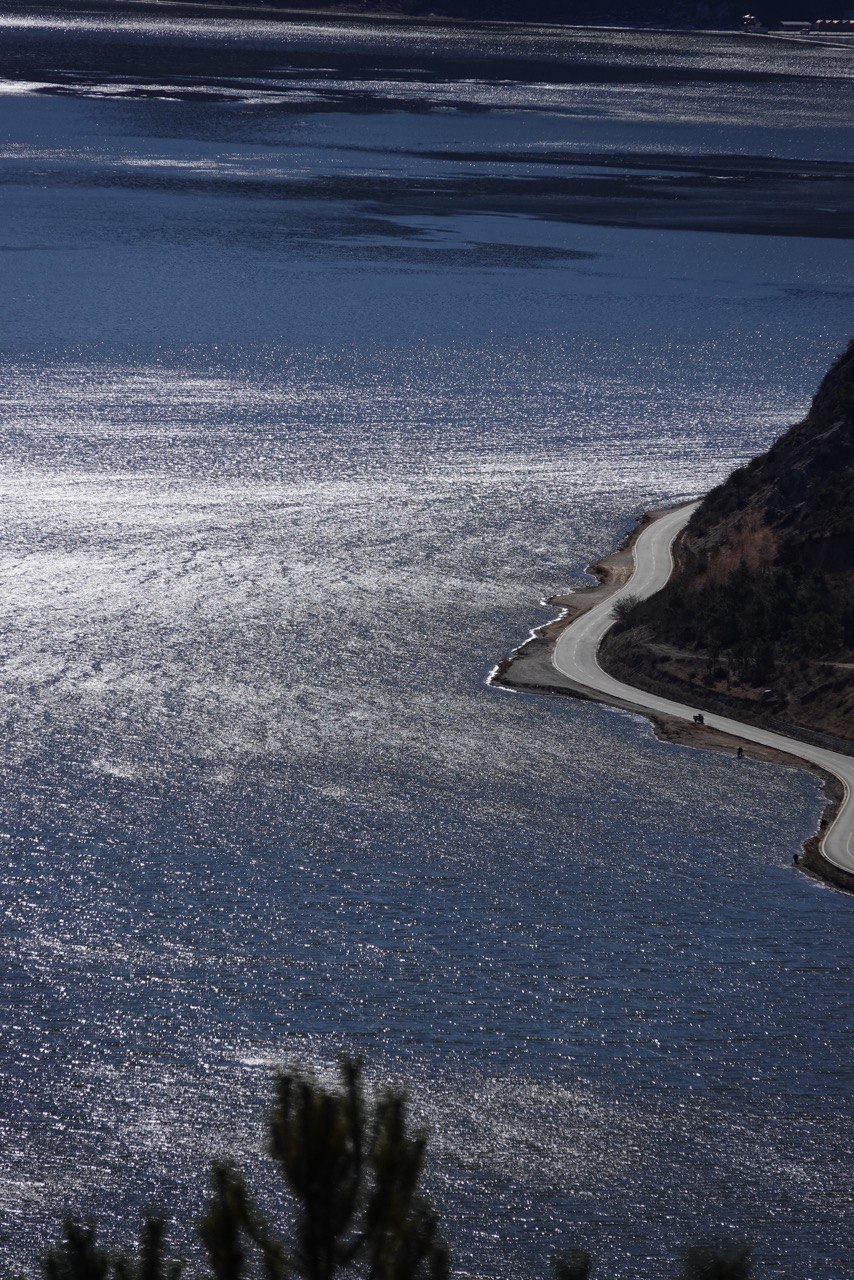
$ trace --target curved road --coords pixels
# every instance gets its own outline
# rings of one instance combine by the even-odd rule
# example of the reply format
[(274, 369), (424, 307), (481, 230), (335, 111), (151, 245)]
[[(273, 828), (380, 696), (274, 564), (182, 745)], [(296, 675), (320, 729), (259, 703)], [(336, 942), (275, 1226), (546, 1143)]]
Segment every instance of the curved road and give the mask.
[[(591, 692), (608, 695), (640, 711), (664, 714), (675, 719), (692, 720), (696, 709), (628, 685), (609, 675), (599, 664), (597, 656), (601, 641), (613, 623), (613, 606), (626, 595), (647, 598), (665, 586), (673, 567), (671, 547), (676, 536), (687, 522), (698, 502), (669, 512), (643, 530), (634, 545), (634, 571), (629, 581), (617, 591), (572, 622), (559, 636), (551, 659), (558, 671)], [(836, 818), (823, 836), (820, 849), (827, 860), (845, 871), (854, 873), (854, 758), (728, 718), (704, 712), (705, 724), (737, 738), (767, 746), (819, 766), (839, 779), (844, 789), (844, 799)]]

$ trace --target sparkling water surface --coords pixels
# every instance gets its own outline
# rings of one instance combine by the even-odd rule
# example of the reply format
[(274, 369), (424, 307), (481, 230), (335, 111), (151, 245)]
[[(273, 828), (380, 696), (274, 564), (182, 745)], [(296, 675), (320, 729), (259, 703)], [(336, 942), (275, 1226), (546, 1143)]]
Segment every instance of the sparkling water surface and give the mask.
[(432, 1133), (431, 1189), (444, 1214), (459, 1270), (474, 1277), (543, 1276), (555, 1245), (586, 1241), (607, 1276), (666, 1275), (682, 1242), (705, 1232), (753, 1240), (762, 1277), (840, 1280), (851, 1273), (851, 900), (793, 872), (790, 860), (822, 809), (810, 775), (658, 743), (644, 721), (588, 704), (501, 693), (484, 684), (492, 664), (548, 615), (543, 598), (577, 584), (644, 506), (700, 493), (796, 419), (851, 326), (851, 242), (813, 229), (801, 236), (681, 230), (679, 202), (648, 226), (611, 226), (607, 200), (587, 217), (588, 188), (527, 188), (511, 210), (507, 193), (573, 159), (574, 172), (653, 185), (666, 174), (732, 184), (735, 215), (745, 187), (735, 161), (804, 168), (791, 208), (807, 211), (816, 172), (845, 200), (852, 154), (850, 54), (724, 36), (527, 32), (189, 18), (135, 11), (119, 18), (39, 7), (2, 10), (2, 78), (0, 600), (3, 918), (0, 1228), (8, 1267), (24, 1266), (54, 1233), (64, 1208), (96, 1212), (114, 1238), (124, 1214), (147, 1202), (197, 1214), (210, 1155), (231, 1151), (262, 1175), (259, 1149), (272, 1065), (296, 1060), (328, 1073), (341, 1049), (364, 1051), (373, 1077), (404, 1082)]

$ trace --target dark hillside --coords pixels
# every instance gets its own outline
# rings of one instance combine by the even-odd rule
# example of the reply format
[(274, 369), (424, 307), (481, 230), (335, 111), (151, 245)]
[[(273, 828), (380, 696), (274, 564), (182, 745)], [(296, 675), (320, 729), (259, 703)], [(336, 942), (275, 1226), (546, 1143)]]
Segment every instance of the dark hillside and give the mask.
[(768, 452), (737, 471), (705, 498), (677, 544), (677, 572), (663, 593), (633, 608), (608, 646), (611, 663), (629, 679), (679, 691), (681, 697), (712, 705), (726, 703), (743, 718), (810, 729), (854, 744), (854, 342), (826, 374), (805, 420), (788, 430)]
[(854, 342), (827, 373), (803, 422), (789, 429), (765, 454), (753, 460), (709, 493), (689, 525), (691, 540), (709, 550), (729, 536), (734, 516), (744, 518), (748, 510), (762, 514), (762, 520), (784, 544), (796, 544), (823, 566), (834, 562), (836, 540), (847, 538), (843, 560), (854, 568), (854, 490), (851, 485), (854, 462)]
[[(221, 0), (230, 4), (283, 9), (338, 10), (369, 13), (385, 13), (421, 17), (435, 15), (473, 21), (500, 21), (568, 24), (689, 26), (731, 28), (739, 26), (746, 7), (735, 0)], [(760, 4), (751, 8), (764, 23), (772, 26), (782, 20), (816, 17), (811, 5), (805, 6), (797, 0), (772, 0), (767, 4)], [(827, 11), (828, 16), (838, 16), (831, 4)]]

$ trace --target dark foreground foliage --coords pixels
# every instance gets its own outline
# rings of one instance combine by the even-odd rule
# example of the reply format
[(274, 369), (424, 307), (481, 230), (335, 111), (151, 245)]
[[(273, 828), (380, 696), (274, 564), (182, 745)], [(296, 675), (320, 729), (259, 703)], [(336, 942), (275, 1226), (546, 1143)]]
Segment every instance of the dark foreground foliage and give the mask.
[[(145, 1215), (135, 1252), (110, 1252), (99, 1246), (95, 1224), (67, 1220), (60, 1242), (44, 1257), (43, 1280), (180, 1280), (183, 1274), (214, 1280), (328, 1280), (362, 1277), (366, 1280), (447, 1280), (450, 1274), (449, 1253), (436, 1212), (419, 1187), (427, 1148), (425, 1133), (410, 1131), (404, 1095), (390, 1090), (367, 1099), (358, 1062), (343, 1061), (340, 1086), (332, 1089), (296, 1071), (280, 1074), (268, 1126), (268, 1147), (288, 1194), (287, 1226), (274, 1227), (257, 1207), (241, 1173), (229, 1163), (212, 1166), (210, 1201), (197, 1229), (203, 1261), (190, 1266), (168, 1255), (163, 1217)], [(751, 1264), (748, 1247), (700, 1244), (687, 1250), (677, 1280), (750, 1280)], [(589, 1253), (577, 1250), (553, 1259), (554, 1280), (588, 1280), (593, 1270)]]

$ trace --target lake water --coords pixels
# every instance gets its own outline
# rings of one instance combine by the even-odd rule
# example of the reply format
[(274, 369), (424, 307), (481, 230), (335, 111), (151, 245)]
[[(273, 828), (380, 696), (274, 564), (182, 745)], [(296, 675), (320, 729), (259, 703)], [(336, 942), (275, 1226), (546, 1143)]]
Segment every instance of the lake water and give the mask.
[(663, 1276), (684, 1241), (703, 1233), (753, 1240), (762, 1278), (840, 1280), (854, 1269), (850, 1234), (852, 901), (793, 872), (791, 859), (823, 804), (810, 775), (657, 743), (646, 722), (584, 703), (504, 694), (485, 685), (491, 665), (548, 614), (541, 599), (584, 581), (583, 566), (614, 543), (644, 506), (699, 494), (802, 414), (822, 372), (852, 333), (852, 55), (743, 37), (530, 31), (271, 21), (5, 6), (0, 11), (1, 174), (0, 606), (3, 916), (0, 1232), (10, 1267), (34, 1257), (68, 1207), (96, 1212), (108, 1231), (139, 1203), (198, 1213), (210, 1155), (231, 1151), (255, 1169), (272, 1064), (299, 1061), (326, 1073), (342, 1048), (363, 1050), (376, 1078), (408, 1082), (415, 1111), (432, 1126), (431, 1189), (444, 1214), (459, 1270), (474, 1277), (544, 1276), (554, 1246), (586, 1241), (608, 1277)]

